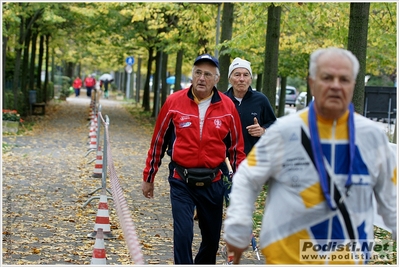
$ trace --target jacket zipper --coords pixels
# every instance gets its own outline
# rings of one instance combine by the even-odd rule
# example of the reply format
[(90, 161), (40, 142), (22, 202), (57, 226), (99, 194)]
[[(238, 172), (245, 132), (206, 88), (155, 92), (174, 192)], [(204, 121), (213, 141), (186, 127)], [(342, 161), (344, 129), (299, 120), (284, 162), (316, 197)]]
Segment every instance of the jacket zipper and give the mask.
[[(332, 175), (334, 174), (335, 158), (335, 143), (336, 127), (337, 121), (335, 120), (334, 119), (331, 131), (331, 163)], [(330, 193), (332, 202), (333, 200), (334, 202), (334, 186), (333, 184), (334, 180), (333, 178), (335, 177), (330, 177), (330, 188), (331, 192)], [(331, 239), (332, 231), (332, 226), (333, 218), (330, 218), (329, 221), (329, 239)]]

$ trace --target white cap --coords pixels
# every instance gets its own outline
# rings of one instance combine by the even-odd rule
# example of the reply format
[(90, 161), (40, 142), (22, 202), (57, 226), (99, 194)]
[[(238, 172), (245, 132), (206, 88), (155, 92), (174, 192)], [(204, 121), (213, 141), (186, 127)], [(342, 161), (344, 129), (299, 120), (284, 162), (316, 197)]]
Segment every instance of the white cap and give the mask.
[(248, 70), (252, 79), (252, 70), (250, 64), (251, 64), (250, 62), (245, 60), (238, 57), (236, 58), (235, 58), (229, 67), (229, 71), (228, 78), (230, 78), (231, 74), (232, 73), (234, 69), (239, 68), (244, 68)]

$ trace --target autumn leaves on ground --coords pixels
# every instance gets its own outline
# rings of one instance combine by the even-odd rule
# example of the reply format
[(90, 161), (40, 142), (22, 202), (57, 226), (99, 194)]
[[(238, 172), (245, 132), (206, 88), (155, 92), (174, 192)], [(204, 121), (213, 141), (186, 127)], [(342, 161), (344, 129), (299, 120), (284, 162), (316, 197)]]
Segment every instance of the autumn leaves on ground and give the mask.
[[(47, 105), (45, 117), (37, 116), (33, 129), (24, 131), (17, 135), (3, 134), (3, 160), (2, 164), (3, 186), (3, 247), (2, 256), (3, 264), (11, 265), (46, 264), (90, 264), (95, 239), (86, 237), (93, 231), (98, 207), (98, 199), (94, 199), (87, 206), (83, 206), (90, 197), (89, 193), (101, 186), (101, 178), (92, 178), (95, 162), (88, 163), (97, 157), (93, 152), (88, 154), (90, 99), (82, 96)], [(101, 99), (102, 114), (109, 116), (109, 142), (114, 165), (135, 225), (145, 264), (173, 264), (173, 237), (171, 212), (167, 179), (167, 160), (166, 156), (157, 177), (155, 187), (155, 198), (149, 201), (141, 195), (141, 180), (145, 159), (153, 129), (153, 119), (144, 119), (135, 104), (120, 105), (120, 102), (105, 99)], [(108, 199), (111, 232), (117, 238), (104, 241), (108, 265), (128, 265), (133, 264), (128, 251), (112, 199)], [(200, 241), (198, 227), (196, 222), (194, 242), (194, 251), (197, 250)], [(103, 128), (101, 128), (99, 144), (104, 144)], [(249, 263), (256, 259), (251, 251), (248, 251)], [(221, 265), (224, 259), (218, 254), (217, 261)], [(92, 196), (99, 196), (98, 191)], [(109, 183), (107, 179), (107, 188), (110, 188)], [(256, 260), (256, 264), (262, 263)]]
[[(3, 264), (90, 264), (95, 239), (86, 237), (94, 228), (96, 215), (98, 208), (98, 198), (83, 208), (83, 204), (90, 198), (89, 193), (101, 186), (101, 179), (92, 177), (95, 163), (87, 163), (97, 156), (91, 152), (85, 157), (88, 151), (90, 98), (80, 97), (57, 103), (53, 103), (47, 107), (45, 117), (39, 118), (32, 130), (18, 135), (3, 135), (3, 162), (2, 166), (3, 184)], [(168, 186), (161, 170), (156, 186), (157, 198), (148, 202), (141, 194), (141, 173), (149, 144), (152, 128), (142, 122), (137, 122), (125, 108), (112, 101), (101, 101), (103, 114), (109, 116), (110, 122), (109, 133), (113, 162), (130, 209), (145, 259), (145, 264), (173, 264), (172, 243), (172, 224), (168, 196)], [(107, 264), (134, 264), (131, 260), (111, 198), (108, 202), (111, 232), (117, 239), (105, 240)], [(105, 140), (101, 132), (100, 143)]]
[[(86, 237), (93, 231), (98, 208), (98, 199), (94, 199), (86, 207), (82, 206), (91, 198), (89, 194), (101, 186), (101, 179), (93, 178), (95, 153), (88, 154), (90, 99), (81, 96), (80, 98), (71, 97), (66, 101), (50, 103), (46, 108), (46, 115), (27, 119), (24, 123), (35, 120), (33, 128), (28, 127), (17, 135), (11, 134), (3, 134), (2, 147), (2, 224), (3, 228), (2, 265), (70, 265), (90, 265), (95, 239)], [(157, 264), (168, 265), (173, 264), (173, 227), (169, 197), (169, 186), (166, 178), (168, 157), (165, 157), (155, 183), (155, 197), (151, 201), (144, 198), (141, 192), (141, 180), (145, 159), (153, 129), (154, 120), (145, 115), (137, 105), (101, 99), (102, 114), (109, 116), (109, 142), (114, 166), (135, 226), (145, 264)], [(104, 240), (108, 265), (130, 265), (134, 263), (130, 257), (113, 201), (109, 198), (108, 202), (111, 233), (117, 238)], [(264, 264), (263, 257), (260, 262), (250, 247), (243, 255), (241, 264)], [(198, 225), (196, 222), (193, 251), (197, 251), (200, 240)], [(376, 228), (376, 240), (387, 239), (387, 233)], [(258, 205), (256, 216), (261, 216), (263, 205), (263, 199)], [(104, 142), (103, 128), (101, 128), (99, 144)], [(218, 253), (217, 264), (223, 264), (223, 258)], [(259, 231), (260, 221), (255, 228), (255, 236)], [(374, 262), (371, 264), (385, 264), (388, 262)], [(396, 248), (393, 262), (388, 263), (396, 263)], [(106, 188), (110, 188), (108, 179)], [(92, 195), (99, 196), (99, 191)], [(220, 245), (224, 245), (222, 239)]]

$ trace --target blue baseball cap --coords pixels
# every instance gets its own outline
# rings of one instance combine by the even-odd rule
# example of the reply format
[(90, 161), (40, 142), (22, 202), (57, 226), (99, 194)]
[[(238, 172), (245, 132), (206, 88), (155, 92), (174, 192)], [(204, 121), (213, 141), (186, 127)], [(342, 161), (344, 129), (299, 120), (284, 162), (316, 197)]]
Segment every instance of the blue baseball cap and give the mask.
[(218, 60), (214, 57), (208, 54), (204, 54), (199, 56), (195, 59), (194, 64), (194, 65), (198, 64), (200, 62), (204, 61), (208, 61), (212, 63), (219, 69), (219, 64)]

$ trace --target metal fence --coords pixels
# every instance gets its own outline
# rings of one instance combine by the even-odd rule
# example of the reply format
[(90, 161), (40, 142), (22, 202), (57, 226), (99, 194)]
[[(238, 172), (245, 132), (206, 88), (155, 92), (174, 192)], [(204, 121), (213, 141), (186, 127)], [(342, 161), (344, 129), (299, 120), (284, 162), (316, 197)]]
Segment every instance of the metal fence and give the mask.
[(389, 123), (394, 119), (396, 119), (396, 94), (397, 88), (395, 87), (370, 86), (366, 86), (365, 89), (364, 116), (368, 118), (386, 121)]

